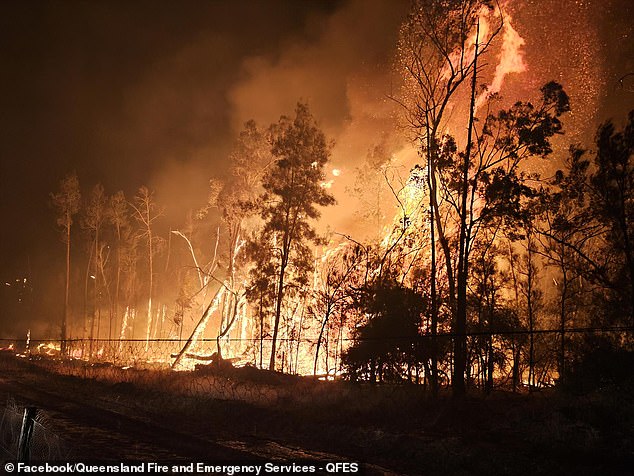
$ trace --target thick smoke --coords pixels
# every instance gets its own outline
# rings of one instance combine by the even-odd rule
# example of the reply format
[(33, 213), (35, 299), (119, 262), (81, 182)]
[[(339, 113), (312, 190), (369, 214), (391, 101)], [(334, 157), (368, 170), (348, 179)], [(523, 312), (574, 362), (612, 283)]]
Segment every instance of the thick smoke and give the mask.
[(355, 168), (363, 163), (369, 151), (381, 144), (387, 145), (384, 152), (389, 155), (396, 153), (403, 145), (397, 137), (396, 118), (398, 112), (396, 104), (388, 98), (398, 86), (395, 82), (393, 64), (399, 28), (407, 13), (409, 5), (406, 1), (389, 2), (374, 0), (354, 0), (347, 3), (324, 21), (308, 27), (314, 29), (314, 37), (308, 40), (290, 41), (276, 54), (247, 57), (243, 64), (243, 79), (234, 86), (229, 93), (232, 110), (232, 124), (237, 131), (245, 121), (252, 118), (264, 126), (276, 121), (281, 114), (292, 115), (297, 101), (307, 102), (323, 130), (335, 142), (327, 183), (339, 204), (324, 211), (320, 227), (350, 234), (356, 230), (352, 201), (346, 190), (353, 184)]
[[(254, 118), (261, 128), (277, 121), (281, 115), (292, 115), (297, 101), (307, 102), (322, 128), (336, 144), (332, 158), (332, 167), (341, 169), (341, 181), (331, 176), (333, 189), (342, 204), (346, 200), (344, 183), (355, 165), (362, 161), (378, 135), (383, 137), (393, 134), (394, 105), (388, 98), (398, 28), (410, 5), (404, 0), (394, 2), (355, 0), (345, 3), (333, 12), (314, 12), (306, 17), (301, 28), (284, 36), (277, 42), (262, 38), (267, 47), (238, 52), (229, 44), (217, 44), (210, 36), (200, 35), (199, 44), (185, 47), (158, 65), (164, 74), (145, 78), (132, 97), (130, 110), (140, 123), (143, 117), (152, 119), (147, 128), (158, 128), (168, 135), (175, 118), (160, 116), (161, 108), (182, 114), (184, 104), (189, 112), (182, 118), (195, 129), (178, 138), (182, 145), (178, 150), (161, 151), (160, 162), (166, 164), (153, 174), (151, 185), (157, 192), (157, 198), (166, 203), (166, 217), (175, 222), (187, 211), (203, 203), (209, 178), (224, 176), (232, 139), (238, 134), (244, 122)], [(226, 63), (239, 63), (236, 74), (229, 81), (227, 71), (217, 67), (224, 61), (218, 52), (224, 50)], [(179, 84), (193, 67), (194, 73), (185, 85)], [(206, 127), (207, 142), (201, 141)], [(207, 84), (201, 78), (212, 78)]]
[[(265, 128), (284, 114), (292, 115), (297, 101), (306, 101), (329, 138), (335, 140), (330, 168), (340, 171), (338, 176), (331, 175), (326, 179), (339, 204), (325, 210), (322, 231), (327, 228), (353, 234), (358, 228), (354, 214), (355, 204), (348, 191), (354, 183), (355, 168), (362, 164), (370, 152), (379, 147), (404, 176), (417, 159), (399, 120), (399, 106), (388, 97), (398, 95), (400, 86), (395, 67), (398, 30), (409, 9), (409, 1), (351, 0), (330, 11), (313, 12), (293, 31), (272, 42), (263, 37), (266, 48), (238, 50), (207, 32), (192, 38), (192, 43), (184, 46), (155, 66), (162, 74), (146, 76), (129, 96), (127, 109), (137, 126), (147, 120), (146, 134), (175, 135), (173, 146), (158, 152), (155, 163), (164, 164), (152, 174), (151, 186), (157, 190), (157, 198), (166, 204), (166, 219), (177, 223), (186, 213), (204, 201), (208, 178), (223, 176), (232, 138), (236, 136), (245, 121), (252, 119)], [(489, 93), (499, 93), (501, 99), (494, 104), (494, 108), (506, 107), (518, 100), (536, 100), (540, 86), (551, 80), (561, 81), (571, 97), (573, 112), (565, 119), (566, 135), (559, 140), (558, 153), (563, 154), (571, 142), (589, 143), (598, 122), (597, 113), (605, 86), (604, 71), (595, 7), (572, 1), (564, 2), (509, 1), (503, 4), (504, 26), (486, 59), (481, 78), (483, 90), (478, 100), (481, 106)], [(465, 92), (450, 108), (451, 123), (447, 131), (460, 137), (466, 128), (460, 119), (465, 114), (468, 96)], [(223, 62), (236, 65), (231, 72), (220, 67)], [(180, 116), (188, 129), (173, 126)], [(491, 18), (489, 28), (494, 28), (495, 18)], [(566, 35), (562, 34), (561, 25), (566, 25)]]
[[(332, 157), (332, 167), (342, 171), (339, 177), (328, 177), (339, 205), (324, 212), (325, 223), (331, 228), (347, 233), (356, 231), (350, 196), (346, 192), (353, 182), (355, 168), (363, 162), (369, 151), (382, 144), (395, 165), (407, 176), (407, 170), (416, 160), (415, 152), (408, 143), (406, 132), (398, 128), (398, 106), (387, 97), (398, 92), (399, 80), (394, 74), (395, 49), (400, 23), (406, 18), (408, 2), (356, 1), (349, 2), (326, 19), (311, 25), (314, 35), (310, 40), (287, 41), (276, 54), (249, 56), (243, 62), (242, 79), (229, 90), (232, 126), (236, 132), (246, 120), (252, 118), (263, 126), (276, 121), (280, 114), (291, 114), (298, 100), (306, 101), (325, 131), (336, 143)], [(519, 100), (536, 100), (541, 86), (551, 80), (562, 82), (571, 97), (573, 112), (566, 119), (566, 136), (559, 140), (558, 153), (563, 154), (571, 142), (589, 142), (598, 122), (596, 118), (604, 83), (605, 69), (601, 56), (597, 22), (592, 20), (598, 9), (582, 2), (509, 1), (503, 4), (504, 25), (488, 56), (481, 78), (483, 92), (479, 98), (481, 104), (490, 93), (499, 93), (501, 98), (493, 107), (506, 107)], [(458, 120), (466, 109), (468, 95), (460, 96), (449, 111), (454, 121), (447, 131), (460, 136), (464, 127)]]

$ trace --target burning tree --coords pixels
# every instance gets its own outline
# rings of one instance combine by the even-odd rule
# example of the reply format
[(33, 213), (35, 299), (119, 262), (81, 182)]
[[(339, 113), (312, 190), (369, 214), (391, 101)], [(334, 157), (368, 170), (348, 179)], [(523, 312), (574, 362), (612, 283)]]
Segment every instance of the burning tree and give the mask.
[(244, 248), (246, 243), (248, 230), (253, 227), (252, 219), (255, 214), (255, 203), (261, 188), (262, 176), (272, 160), (265, 133), (259, 129), (254, 121), (247, 121), (229, 158), (231, 162), (230, 177), (219, 190), (212, 203), (221, 212), (227, 236), (226, 267), (226, 276), (224, 284), (228, 292), (224, 301), (218, 333), (218, 352), (221, 356), (220, 340), (227, 335), (243, 313), (238, 312), (245, 306), (246, 290), (244, 284), (246, 276), (243, 276), (245, 256)]
[[(549, 138), (562, 131), (558, 117), (568, 110), (568, 99), (560, 86), (552, 82), (542, 88), (542, 104), (520, 103), (496, 115), (486, 111), (484, 119), (477, 120), (478, 109), (495, 99), (495, 87), (478, 96), (477, 91), (482, 69), (479, 60), (490, 48), (494, 40), (505, 26), (500, 9), (495, 11), (487, 1), (463, 0), (449, 2), (431, 0), (417, 4), (401, 32), (399, 47), (406, 85), (401, 103), (417, 144), (425, 160), (429, 193), (429, 221), (431, 244), (431, 319), (432, 335), (436, 335), (438, 308), (436, 241), (440, 243), (448, 286), (447, 299), (452, 313), (454, 340), (453, 390), (456, 395), (464, 395), (467, 352), (467, 318), (468, 286), (471, 254), (481, 229), (493, 226), (512, 226), (526, 219), (524, 200), (535, 192), (526, 185), (527, 177), (519, 167), (529, 157), (547, 157), (551, 151)], [(451, 120), (463, 119), (467, 137), (454, 138), (444, 130), (450, 125), (446, 115), (450, 106), (455, 108), (458, 99), (466, 100), (465, 117)], [(436, 363), (432, 362), (431, 379), (433, 388), (437, 381)], [(506, 24), (505, 37), (515, 32)], [(498, 23), (492, 28), (491, 18)], [(501, 81), (496, 70), (496, 81)]]
[(380, 142), (369, 150), (363, 164), (355, 168), (355, 177), (354, 184), (345, 190), (358, 201), (358, 208), (355, 212), (355, 218), (367, 225), (370, 237), (378, 243), (383, 239), (386, 205), (390, 198), (388, 184), (386, 180), (386, 172), (393, 162), (393, 158), (390, 149), (390, 145), (384, 136)]
[(217, 232), (213, 258), (210, 264), (204, 267), (199, 266), (193, 247), (189, 238), (179, 231), (172, 232), (184, 238), (188, 244), (199, 279), (200, 291), (206, 290), (211, 281), (220, 285), (212, 303), (217, 300), (217, 305), (205, 307), (201, 318), (187, 342), (173, 363), (174, 367), (178, 366), (183, 356), (194, 343), (195, 336), (201, 335), (213, 313), (218, 309), (220, 316), (216, 340), (218, 357), (222, 359), (221, 340), (229, 334), (241, 317), (246, 318), (246, 299), (247, 291), (245, 287), (245, 246), (248, 232), (253, 226), (251, 222), (255, 214), (255, 202), (260, 191), (263, 171), (270, 164), (271, 158), (266, 136), (257, 126), (254, 121), (248, 121), (241, 132), (229, 156), (230, 166), (230, 176), (224, 181), (210, 180), (210, 191), (207, 203), (197, 214), (198, 220), (208, 216), (210, 210), (215, 209), (220, 212), (225, 231), (222, 248), (226, 250), (220, 256), (225, 263), (223, 280), (214, 276), (218, 267), (218, 250), (220, 239), (220, 226)]
[[(340, 354), (340, 349), (342, 345), (346, 318), (351, 311), (355, 292), (355, 288), (361, 288), (364, 284), (363, 270), (368, 268), (368, 250), (358, 243), (350, 245), (343, 243), (336, 248), (327, 251), (321, 259), (321, 265), (317, 271), (317, 284), (314, 290), (309, 311), (319, 322), (319, 334), (317, 340), (314, 357), (313, 374), (317, 375), (320, 351), (324, 338), (325, 331), (336, 319), (337, 337), (335, 345), (336, 354)], [(326, 373), (329, 372), (328, 363), (328, 350), (326, 345)], [(337, 370), (335, 362), (335, 372)]]

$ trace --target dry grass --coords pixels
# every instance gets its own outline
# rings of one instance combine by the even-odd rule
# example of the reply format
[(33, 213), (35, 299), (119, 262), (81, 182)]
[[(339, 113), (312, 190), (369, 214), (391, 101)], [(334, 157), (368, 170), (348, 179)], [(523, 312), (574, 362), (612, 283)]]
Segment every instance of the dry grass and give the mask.
[(416, 385), (378, 386), (354, 384), (347, 382), (326, 382), (250, 369), (226, 369), (217, 373), (209, 369), (191, 372), (151, 371), (46, 359), (29, 362), (2, 359), (3, 364), (29, 368), (34, 384), (40, 380), (48, 385), (58, 385), (75, 394), (87, 395), (104, 405), (116, 403), (131, 413), (203, 434), (212, 428), (218, 438), (237, 439), (265, 439), (336, 454), (393, 469), (402, 474), (587, 474), (629, 474), (634, 460), (634, 400), (633, 396), (612, 393), (575, 396), (551, 390), (529, 395), (496, 392), (488, 396), (475, 394), (457, 402), (446, 393), (434, 400)]

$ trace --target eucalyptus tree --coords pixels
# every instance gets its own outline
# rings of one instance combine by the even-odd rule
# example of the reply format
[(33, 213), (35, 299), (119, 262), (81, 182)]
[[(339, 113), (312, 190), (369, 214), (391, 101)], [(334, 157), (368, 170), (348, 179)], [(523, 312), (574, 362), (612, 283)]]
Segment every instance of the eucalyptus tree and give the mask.
[(61, 352), (64, 356), (67, 351), (67, 329), (69, 314), (70, 279), (71, 259), (71, 229), (73, 222), (73, 216), (79, 213), (81, 197), (79, 183), (76, 173), (73, 172), (60, 181), (59, 192), (51, 194), (51, 201), (58, 214), (57, 223), (61, 228), (63, 233), (62, 237), (63, 241), (66, 245), (66, 268), (65, 291), (64, 309), (61, 326)]
[[(87, 231), (90, 241), (89, 257), (86, 270), (85, 279), (85, 318), (88, 319), (88, 291), (89, 283), (92, 282), (93, 294), (92, 310), (90, 313), (90, 330), (89, 334), (90, 344), (90, 353), (92, 356), (92, 342), (94, 338), (95, 326), (95, 318), (101, 315), (100, 308), (100, 284), (102, 284), (102, 274), (99, 272), (100, 266), (102, 246), (102, 228), (106, 219), (106, 210), (107, 198), (102, 184), (98, 183), (92, 189), (85, 203), (82, 221), (82, 227)], [(97, 338), (99, 335), (100, 321), (97, 324)]]
[(109, 328), (109, 338), (112, 338), (112, 333), (113, 323), (115, 325), (119, 316), (120, 302), (121, 280), (123, 265), (123, 259), (125, 242), (124, 237), (129, 236), (130, 220), (129, 206), (123, 191), (118, 191), (109, 198), (106, 214), (109, 222), (113, 227), (115, 233), (117, 254), (114, 286), (115, 288), (113, 321), (111, 320)]
[(259, 214), (264, 223), (260, 236), (256, 238), (255, 248), (269, 252), (259, 256), (264, 262), (258, 263), (259, 267), (272, 266), (275, 271), (274, 280), (275, 291), (273, 323), (269, 369), (275, 370), (277, 343), (280, 321), (289, 289), (298, 290), (307, 285), (307, 277), (313, 266), (311, 243), (318, 243), (319, 239), (312, 222), (321, 216), (318, 208), (334, 204), (334, 198), (323, 185), (325, 178), (324, 168), (330, 156), (331, 145), (311, 114), (306, 104), (298, 103), (294, 118), (283, 116), (269, 130), (273, 163), (267, 169), (262, 180), (263, 192), (259, 198)]
[(164, 213), (155, 201), (153, 193), (145, 186), (141, 186), (130, 204), (133, 210), (133, 216), (138, 223), (139, 227), (139, 237), (145, 239), (147, 248), (148, 272), (148, 296), (147, 317), (146, 350), (149, 345), (149, 341), (152, 319), (152, 303), (154, 287), (154, 259), (161, 241), (160, 237), (156, 235), (155, 226), (156, 220)]
[[(414, 142), (426, 162), (426, 178), (429, 191), (429, 205), (431, 293), (430, 312), (432, 337), (432, 346), (436, 346), (439, 306), (439, 299), (437, 289), (437, 272), (436, 239), (440, 242), (444, 254), (450, 304), (455, 314), (465, 314), (458, 311), (455, 270), (450, 259), (452, 253), (450, 241), (440, 208), (440, 201), (438, 169), (442, 145), (442, 132), (447, 123), (447, 114), (453, 100), (464, 86), (471, 84), (471, 103), (468, 121), (469, 143), (471, 139), (476, 84), (478, 71), (478, 58), (485, 53), (502, 27), (501, 23), (486, 37), (480, 38), (480, 17), (486, 9), (491, 9), (491, 2), (480, 0), (416, 0), (413, 5), (411, 13), (401, 29), (399, 41), (399, 59), (405, 83), (403, 94), (395, 100), (402, 105)], [(463, 339), (456, 339), (456, 357), (459, 362), (456, 367), (458, 374), (464, 370), (464, 350)], [(437, 391), (438, 373), (435, 352), (432, 352), (431, 386), (433, 391)], [(455, 332), (464, 334), (464, 319), (457, 319)], [(455, 380), (457, 393), (463, 393), (464, 381), (460, 378)], [(462, 266), (458, 266), (458, 281), (464, 285)], [(465, 235), (460, 232), (460, 249), (464, 251)]]

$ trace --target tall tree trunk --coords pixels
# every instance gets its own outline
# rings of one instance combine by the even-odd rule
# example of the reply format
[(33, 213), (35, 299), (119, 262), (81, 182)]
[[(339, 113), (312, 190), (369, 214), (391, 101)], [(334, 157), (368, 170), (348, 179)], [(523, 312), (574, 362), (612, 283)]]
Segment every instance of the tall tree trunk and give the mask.
[(315, 354), (314, 363), (313, 375), (316, 376), (317, 371), (318, 359), (319, 353), (324, 332), (324, 330), (328, 322), (331, 310), (328, 303), (325, 316), (322, 323), (319, 335), (316, 346), (316, 350)]
[(514, 342), (513, 349), (513, 356), (512, 379), (513, 391), (516, 392), (520, 385), (520, 370), (521, 348), (521, 344), (518, 342)]
[(229, 333), (237, 319), (238, 315), (238, 308), (240, 300), (239, 296), (230, 291), (225, 293), (225, 307), (228, 303), (228, 311), (223, 311), (221, 315), (221, 321), (224, 320), (226, 324), (223, 330), (221, 322), (220, 332), (217, 337), (217, 347), (218, 357), (222, 360), (221, 344), (220, 346), (221, 339)]
[(494, 280), (488, 275), (486, 280), (490, 283), (491, 289), (489, 290), (490, 294), (488, 306), (488, 325), (487, 348), (487, 378), (485, 386), (485, 390), (487, 394), (492, 392), (494, 385), (493, 376), (495, 364), (494, 363), (493, 329), (493, 321), (495, 313), (496, 301), (497, 301), (496, 296)]
[(430, 277), (431, 285), (431, 332), (432, 336), (431, 345), (431, 356), (429, 373), (430, 377), (429, 381), (432, 395), (436, 396), (438, 392), (438, 350), (437, 339), (438, 317), (437, 292), (436, 281), (437, 271), (435, 241), (434, 210), (434, 204), (436, 200), (432, 197), (432, 193), (435, 197), (436, 191), (434, 187), (432, 177), (435, 173), (435, 159), (436, 149), (435, 138), (430, 138), (430, 128), (427, 126), (427, 131), (428, 171), (429, 205), (431, 263)]
[(208, 321), (213, 313), (217, 310), (224, 293), (226, 292), (226, 287), (220, 286), (214, 297), (206, 308), (205, 308), (199, 321), (194, 328), (190, 336), (172, 364), (172, 369), (177, 369), (184, 355), (188, 352), (191, 347), (203, 334)]
[(67, 327), (69, 312), (69, 299), (70, 277), (70, 238), (71, 220), (70, 213), (67, 212), (66, 217), (66, 277), (65, 296), (64, 313), (61, 328), (61, 341), (60, 345), (61, 355), (64, 356), (67, 354), (67, 344), (66, 340), (67, 336)]
[(296, 347), (295, 356), (294, 373), (298, 375), (298, 366), (300, 349), (301, 341), (302, 329), (304, 317), (304, 313), (306, 308), (306, 302), (305, 298), (302, 307), (300, 316), (299, 327), (297, 337), (297, 343)]
[(480, 25), (478, 20), (475, 41), (469, 117), (467, 142), (464, 157), (460, 211), (460, 227), (457, 282), (457, 304), (454, 337), (454, 372), (452, 378), (453, 395), (459, 397), (463, 396), (466, 390), (465, 383), (466, 357), (467, 348), (466, 333), (467, 309), (467, 282), (469, 265), (468, 248), (469, 234), (467, 228), (467, 201), (469, 189), (469, 167), (473, 138), (472, 140), (475, 110), (475, 101), (477, 81), (478, 47)]
[(488, 356), (487, 363), (487, 379), (485, 387), (486, 393), (491, 393), (494, 384), (493, 379), (494, 367), (493, 350), (493, 335), (490, 333), (487, 340), (487, 352)]
[[(518, 337), (513, 337), (513, 359), (512, 382), (514, 392), (518, 390), (521, 378), (520, 373), (521, 343)], [(519, 286), (515, 269), (515, 261), (512, 248), (511, 241), (508, 239), (509, 263), (513, 284), (515, 303), (515, 308), (519, 310)]]
[[(145, 346), (146, 353), (149, 349), (149, 344), (150, 332), (152, 320), (152, 308), (153, 286), (153, 258), (152, 235), (151, 229), (148, 224), (148, 252), (149, 274), (149, 292), (148, 303), (147, 320), (146, 343), (146, 348)], [(149, 206), (148, 204), (147, 217), (147, 223), (150, 224), (150, 215)]]
[(565, 372), (565, 348), (566, 314), (566, 305), (568, 286), (568, 279), (565, 260), (565, 250), (562, 244), (561, 249), (561, 258), (562, 280), (562, 287), (560, 301), (560, 330), (561, 336), (559, 362), (559, 380), (560, 384), (564, 384)]
[(528, 251), (527, 260), (527, 309), (529, 325), (529, 391), (535, 388), (535, 372), (534, 349), (534, 309), (533, 292), (534, 276), (532, 250), (532, 242), (530, 233), (530, 229), (527, 234)]
[(280, 270), (278, 286), (276, 298), (275, 316), (270, 358), (269, 367), (270, 372), (275, 370), (276, 352), (276, 344), (282, 307), (284, 284), (285, 273), (288, 257), (288, 250), (286, 246), (285, 247), (282, 258)]
[(235, 260), (237, 252), (240, 234), (240, 225), (236, 227), (231, 227), (230, 232), (229, 261), (227, 270), (228, 280), (227, 286), (228, 292), (224, 301), (223, 310), (218, 331), (217, 344), (217, 350), (218, 354), (222, 359), (221, 344), (220, 346), (221, 338), (229, 333), (238, 316), (238, 307), (239, 301), (238, 294), (235, 288)]
[(263, 367), (263, 351), (264, 329), (264, 324), (263, 301), (263, 291), (260, 291), (259, 319), (260, 327), (260, 337), (259, 360), (259, 368), (262, 369)]
[(89, 315), (89, 289), (90, 269), (92, 262), (92, 250), (89, 254), (89, 258), (88, 263), (86, 269), (85, 278), (84, 301), (84, 324), (83, 335), (84, 339), (86, 338), (86, 334), (88, 331), (89, 349), (89, 359), (92, 354), (92, 319)]
[[(93, 322), (97, 315), (99, 318), (97, 326), (97, 333), (96, 338), (99, 339), (99, 335), (100, 314), (98, 281), (99, 277), (98, 268), (100, 266), (99, 259), (99, 253), (98, 249), (99, 241), (99, 228), (98, 223), (95, 228), (94, 267), (93, 276), (92, 274), (93, 282)], [(91, 334), (91, 340), (94, 338)], [(93, 326), (94, 328), (94, 321)]]
[(121, 266), (121, 236), (120, 227), (121, 226), (117, 225), (117, 259), (116, 282), (115, 298), (114, 311), (114, 316), (113, 318), (115, 329), (119, 316), (120, 286)]
[(342, 321), (338, 327), (338, 332), (336, 345), (335, 366), (334, 365), (335, 370), (335, 374), (334, 379), (340, 374), (340, 366), (341, 368), (340, 361), (341, 361), (343, 338), (342, 340), (343, 328), (343, 323)]
[(620, 201), (619, 228), (623, 238), (625, 257), (629, 280), (630, 306), (630, 325), (634, 325), (634, 253), (632, 249), (632, 241), (630, 237), (630, 228), (628, 225), (628, 219), (625, 211), (627, 208), (627, 203), (630, 197), (625, 197), (621, 196)]

